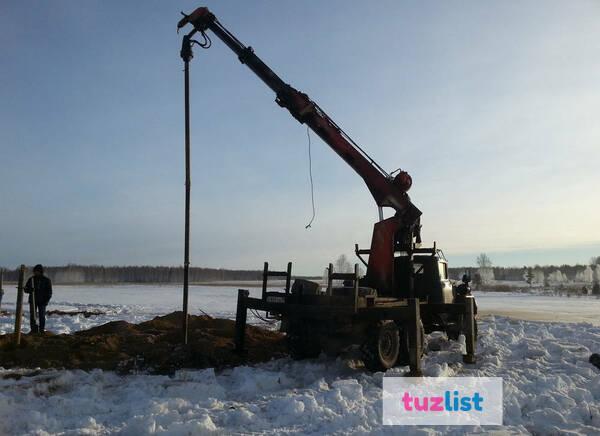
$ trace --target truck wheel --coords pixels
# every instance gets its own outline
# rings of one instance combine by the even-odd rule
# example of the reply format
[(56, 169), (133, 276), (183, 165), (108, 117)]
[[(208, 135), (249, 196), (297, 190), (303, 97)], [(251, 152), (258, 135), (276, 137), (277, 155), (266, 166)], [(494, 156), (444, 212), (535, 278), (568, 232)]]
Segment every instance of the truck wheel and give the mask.
[(287, 345), (290, 356), (295, 360), (299, 360), (309, 358), (315, 358), (319, 356), (321, 350), (318, 342), (314, 339), (310, 338), (306, 335), (293, 334), (287, 333)]
[(362, 357), (365, 367), (371, 371), (384, 371), (396, 365), (400, 350), (400, 339), (398, 327), (394, 321), (380, 321), (369, 330), (367, 341), (361, 346)]

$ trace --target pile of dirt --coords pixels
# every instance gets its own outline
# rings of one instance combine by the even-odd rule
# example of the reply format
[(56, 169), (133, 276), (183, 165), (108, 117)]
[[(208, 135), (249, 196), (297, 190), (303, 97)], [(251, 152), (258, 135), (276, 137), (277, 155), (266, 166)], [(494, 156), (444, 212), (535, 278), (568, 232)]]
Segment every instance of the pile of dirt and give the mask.
[(114, 370), (125, 373), (140, 370), (167, 375), (180, 368), (220, 368), (244, 364), (262, 362), (285, 355), (284, 336), (280, 333), (252, 326), (246, 327), (246, 355), (235, 353), (233, 340), (235, 321), (206, 316), (189, 316), (189, 342), (187, 346), (182, 344), (182, 312), (175, 312), (140, 324), (133, 324), (123, 321), (116, 321), (72, 334), (55, 335), (48, 332), (44, 335), (24, 335), (18, 347), (13, 344), (13, 334), (0, 335), (0, 366), (6, 368), (41, 368), (94, 369)]

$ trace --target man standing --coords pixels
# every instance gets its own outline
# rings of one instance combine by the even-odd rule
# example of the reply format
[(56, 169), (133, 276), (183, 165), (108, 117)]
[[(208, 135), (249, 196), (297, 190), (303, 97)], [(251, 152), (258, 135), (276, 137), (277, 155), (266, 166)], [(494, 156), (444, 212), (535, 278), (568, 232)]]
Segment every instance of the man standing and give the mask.
[[(28, 279), (24, 289), (26, 293), (29, 293), (29, 303), (34, 305), (34, 313), (30, 314), (30, 325), (32, 334), (34, 332), (43, 333), (45, 329), (45, 322), (46, 308), (52, 296), (52, 284), (50, 279), (44, 275), (44, 270), (42, 265), (38, 264), (33, 269), (34, 275)], [(34, 315), (35, 313), (39, 320), (39, 327), (36, 323)]]

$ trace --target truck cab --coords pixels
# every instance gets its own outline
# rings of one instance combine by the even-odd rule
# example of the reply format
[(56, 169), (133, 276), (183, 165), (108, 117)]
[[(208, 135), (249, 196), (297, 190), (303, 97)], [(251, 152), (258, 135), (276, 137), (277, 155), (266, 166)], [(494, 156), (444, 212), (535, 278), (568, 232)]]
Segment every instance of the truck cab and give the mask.
[(407, 253), (398, 253), (395, 257), (395, 288), (396, 294), (394, 297), (405, 299), (410, 297), (410, 281), (412, 277), (414, 285), (414, 294), (419, 300), (431, 303), (452, 303), (453, 299), (452, 286), (448, 274), (448, 263), (442, 251), (435, 248), (417, 249), (411, 261)]

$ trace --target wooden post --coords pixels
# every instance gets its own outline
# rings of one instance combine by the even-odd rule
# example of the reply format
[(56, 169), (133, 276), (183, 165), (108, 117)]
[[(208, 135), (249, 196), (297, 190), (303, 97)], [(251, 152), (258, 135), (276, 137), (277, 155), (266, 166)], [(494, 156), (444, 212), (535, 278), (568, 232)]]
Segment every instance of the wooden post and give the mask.
[(15, 322), (15, 328), (14, 332), (15, 336), (15, 341), (16, 345), (20, 345), (21, 339), (21, 329), (23, 309), (22, 305), (23, 301), (24, 281), (25, 269), (25, 265), (21, 265), (19, 271), (17, 293), (16, 311)]
[(333, 270), (333, 266), (330, 262), (328, 268), (328, 276), (327, 291), (327, 295), (330, 296), (332, 295), (332, 283), (333, 279), (332, 278)]
[(467, 296), (465, 299), (465, 316), (463, 323), (465, 331), (466, 345), (466, 353), (463, 357), (463, 362), (467, 363), (472, 364), (476, 362), (475, 351), (475, 328), (474, 307), (474, 296)]
[(293, 262), (288, 262), (287, 269), (286, 284), (285, 288), (286, 294), (288, 294), (290, 290), (291, 283), (292, 263)]
[(354, 296), (354, 312), (357, 313), (358, 309), (359, 287), (359, 267), (357, 263), (356, 262), (354, 269), (354, 290), (353, 288)]
[(268, 274), (268, 262), (264, 262), (263, 274), (262, 293), (262, 301), (266, 301), (267, 288)]
[(408, 325), (409, 359), (410, 371), (407, 375), (411, 377), (418, 377), (422, 376), (421, 363), (422, 347), (423, 345), (421, 341), (421, 329), (420, 306), (419, 299), (413, 298), (408, 299), (409, 319)]
[(4, 293), (3, 288), (3, 270), (4, 269), (0, 268), (0, 312), (1, 310), (1, 304), (3, 297)]
[(236, 315), (235, 332), (234, 337), (235, 351), (242, 354), (246, 353), (245, 346), (245, 334), (247, 318), (247, 299), (249, 295), (249, 290), (239, 289), (238, 294)]

